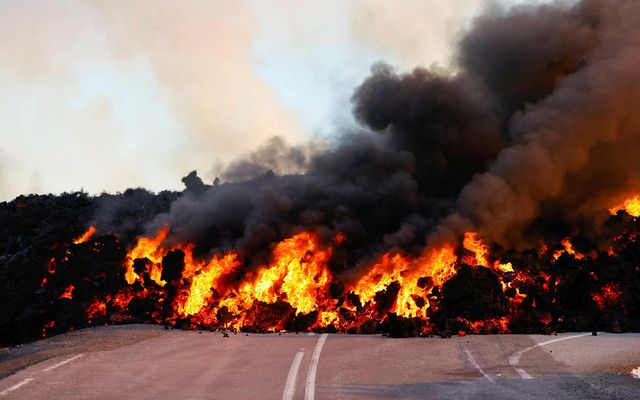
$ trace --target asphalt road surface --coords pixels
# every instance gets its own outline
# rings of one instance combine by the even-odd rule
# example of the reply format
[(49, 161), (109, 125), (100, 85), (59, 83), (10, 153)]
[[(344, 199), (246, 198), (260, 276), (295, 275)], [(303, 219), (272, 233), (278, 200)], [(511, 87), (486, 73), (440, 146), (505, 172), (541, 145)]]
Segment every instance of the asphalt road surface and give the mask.
[(155, 326), (132, 325), (115, 327), (92, 328), (55, 337), (22, 346), (0, 349), (0, 399), (306, 399), (640, 399), (640, 381), (632, 372), (640, 363), (640, 334), (592, 334), (466, 336), (449, 339), (431, 338), (393, 339), (383, 337), (334, 334), (232, 334), (225, 338), (222, 333), (168, 330)]

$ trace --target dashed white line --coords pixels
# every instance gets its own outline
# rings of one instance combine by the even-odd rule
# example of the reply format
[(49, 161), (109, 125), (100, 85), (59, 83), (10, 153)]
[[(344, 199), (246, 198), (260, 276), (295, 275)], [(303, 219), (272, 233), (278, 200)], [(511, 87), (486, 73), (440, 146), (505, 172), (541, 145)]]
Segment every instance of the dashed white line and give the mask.
[(49, 367), (44, 369), (43, 372), (47, 372), (55, 369), (61, 366), (71, 362), (83, 356), (85, 354), (83, 353), (76, 355), (69, 358), (60, 362)]
[(296, 382), (299, 369), (304, 354), (303, 350), (296, 353), (296, 354), (290, 368), (285, 385), (282, 400), (292, 400), (295, 393)]
[(315, 392), (315, 384), (317, 368), (320, 355), (325, 342), (329, 334), (322, 334), (319, 338), (313, 353), (310, 366), (308, 371), (307, 376), (305, 391), (305, 400), (314, 400)]
[[(29, 377), (24, 379), (16, 384), (0, 392), (0, 396), (4, 396), (26, 385), (36, 379), (33, 377)], [(42, 370), (41, 372), (48, 372), (53, 370), (59, 367), (69, 363), (83, 356), (85, 354), (83, 353), (76, 355), (50, 366)]]
[(34, 378), (33, 377), (29, 377), (8, 388), (0, 392), (0, 396), (4, 396), (16, 390), (34, 380)]
[(486, 379), (495, 384), (495, 381), (487, 374), (483, 371), (483, 370), (475, 360), (472, 355), (467, 348), (464, 348), (465, 353), (469, 362), (483, 375)]
[(523, 369), (517, 367), (518, 364), (523, 354), (528, 352), (538, 347), (546, 346), (546, 345), (562, 341), (591, 335), (591, 333), (584, 333), (582, 334), (572, 335), (551, 340), (539, 343), (529, 347), (522, 350), (517, 351), (509, 357), (509, 363), (514, 369), (522, 379), (534, 379)]

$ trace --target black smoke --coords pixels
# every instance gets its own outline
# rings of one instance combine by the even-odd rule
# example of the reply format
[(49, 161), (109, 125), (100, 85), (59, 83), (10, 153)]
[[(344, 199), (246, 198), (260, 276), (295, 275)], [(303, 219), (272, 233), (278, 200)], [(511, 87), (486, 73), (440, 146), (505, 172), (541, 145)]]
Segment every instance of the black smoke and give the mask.
[(168, 222), (172, 240), (196, 242), (202, 253), (237, 248), (244, 256), (260, 258), (272, 243), (300, 230), (315, 230), (326, 238), (339, 231), (346, 233), (354, 260), (395, 246), (411, 252), (425, 246), (425, 238), (455, 240), (466, 230), (477, 230), (488, 239), (509, 247), (520, 247), (534, 242), (551, 225), (562, 235), (573, 233), (587, 218), (595, 229), (611, 199), (638, 188), (640, 169), (633, 155), (639, 144), (638, 96), (639, 30), (635, 22), (640, 9), (636, 2), (585, 0), (571, 5), (566, 3), (508, 8), (489, 8), (460, 40), (455, 72), (431, 71), (422, 67), (402, 74), (383, 62), (373, 66), (371, 75), (353, 92), (353, 113), (366, 129), (344, 135), (332, 147), (290, 146), (276, 137), (247, 157), (236, 160), (219, 174), (225, 182), (206, 186), (194, 174), (184, 179), (190, 189), (150, 226), (151, 231)]

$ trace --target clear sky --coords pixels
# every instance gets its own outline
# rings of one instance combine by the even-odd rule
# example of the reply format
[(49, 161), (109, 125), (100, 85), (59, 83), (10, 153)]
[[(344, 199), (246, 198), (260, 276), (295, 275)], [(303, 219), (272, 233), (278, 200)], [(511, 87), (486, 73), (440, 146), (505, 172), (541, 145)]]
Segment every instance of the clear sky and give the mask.
[[(93, 193), (122, 191), (128, 187), (145, 187), (155, 191), (183, 187), (179, 179), (194, 168), (208, 181), (223, 164), (261, 144), (271, 136), (279, 135), (294, 143), (333, 135), (352, 125), (349, 100), (354, 87), (363, 80), (374, 62), (384, 60), (403, 71), (419, 66), (449, 68), (452, 48), (459, 34), (488, 2), (480, 0), (336, 0), (314, 1), (286, 0), (201, 0), (179, 1), (151, 0), (123, 1), (81, 0), (0, 0), (0, 201), (11, 199), (20, 194), (83, 190)], [(511, 4), (516, 0), (493, 1)]]

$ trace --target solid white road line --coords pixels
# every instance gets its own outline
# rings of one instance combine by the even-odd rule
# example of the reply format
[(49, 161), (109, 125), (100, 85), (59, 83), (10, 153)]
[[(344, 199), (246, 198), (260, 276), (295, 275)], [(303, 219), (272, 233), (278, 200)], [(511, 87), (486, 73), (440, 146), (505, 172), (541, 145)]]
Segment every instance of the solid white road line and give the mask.
[(537, 344), (529, 347), (522, 350), (517, 351), (509, 357), (509, 363), (515, 370), (522, 379), (533, 379), (525, 370), (521, 368), (516, 368), (523, 354), (528, 352), (538, 347), (546, 346), (546, 345), (562, 341), (591, 335), (591, 333), (584, 333), (580, 334), (563, 337), (543, 342)]
[(514, 369), (519, 376), (523, 379), (533, 379), (533, 377), (527, 373), (524, 369), (520, 368), (514, 368)]
[(298, 373), (301, 362), (305, 352), (300, 351), (296, 353), (296, 354), (292, 362), (286, 381), (282, 399), (285, 400), (292, 400), (295, 393), (296, 384), (297, 378)]
[(61, 366), (71, 362), (83, 356), (85, 354), (83, 353), (76, 355), (69, 358), (56, 364), (44, 369), (43, 372), (47, 372), (55, 369)]
[(475, 360), (467, 348), (464, 348), (465, 353), (469, 362), (483, 375), (486, 379), (495, 384), (495, 381), (487, 374), (483, 371), (483, 370)]
[(4, 396), (16, 390), (34, 380), (34, 378), (33, 377), (29, 377), (10, 387), (0, 392), (0, 396)]
[(319, 338), (313, 353), (310, 366), (307, 375), (305, 391), (305, 400), (314, 400), (315, 392), (315, 384), (317, 368), (320, 355), (325, 342), (329, 334), (322, 334)]

